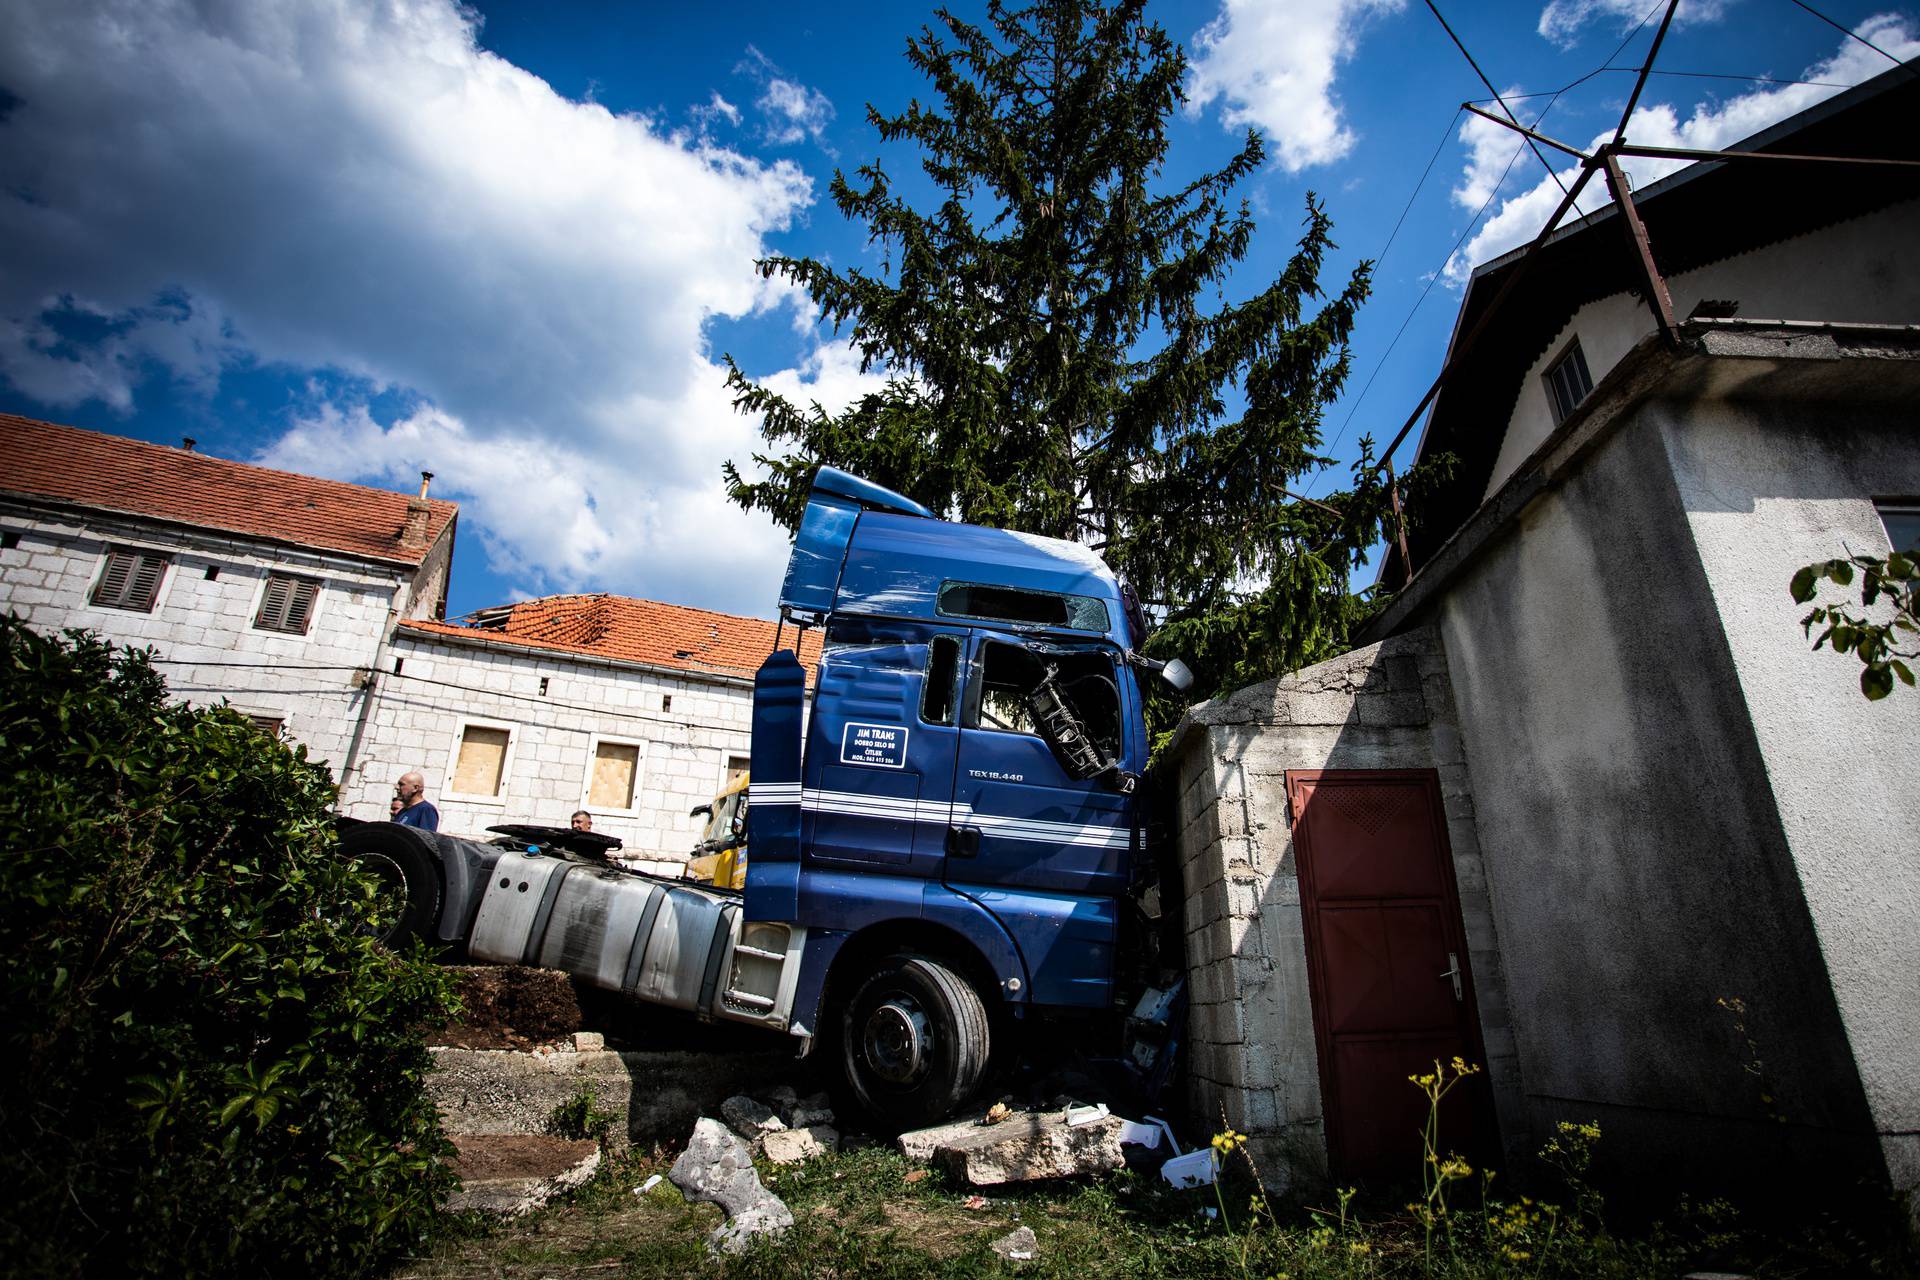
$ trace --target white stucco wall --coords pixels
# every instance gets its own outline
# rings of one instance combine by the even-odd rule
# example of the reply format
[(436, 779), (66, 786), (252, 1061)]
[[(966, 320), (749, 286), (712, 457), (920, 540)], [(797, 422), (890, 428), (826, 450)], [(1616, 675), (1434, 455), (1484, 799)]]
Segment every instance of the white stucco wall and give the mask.
[[(388, 651), (354, 776), (343, 791), (343, 811), (352, 817), (386, 818), (392, 785), (400, 774), (417, 767), (425, 776), (427, 797), (439, 808), (443, 832), (480, 836), (492, 825), (507, 823), (565, 826), (575, 808), (590, 808), (596, 831), (622, 839), (623, 853), (648, 869), (672, 873), (686, 860), (704, 822), (688, 810), (711, 799), (724, 780), (729, 758), (749, 756), (752, 690), (750, 681), (677, 676), (654, 670), (574, 659), (563, 653), (501, 646), (489, 649), (400, 631)], [(504, 777), (496, 797), (462, 796), (448, 790), (463, 730), (467, 723), (503, 728), (511, 734)], [(621, 812), (586, 803), (595, 745), (601, 738), (640, 746), (634, 807)]]
[[(1851, 655), (1811, 651), (1798, 623), (1807, 608), (1791, 601), (1786, 583), (1804, 564), (1856, 552), (1885, 556), (1891, 548), (1871, 497), (1920, 494), (1920, 425), (1909, 408), (1855, 408), (1837, 422), (1829, 406), (1703, 400), (1679, 409), (1654, 405), (1696, 546), (1724, 628), (1853, 1054), (1895, 1186), (1920, 1187), (1920, 847), (1920, 789), (1914, 785), (1920, 754), (1920, 695), (1902, 686), (1878, 704), (1866, 701), (1857, 685), (1861, 666)], [(1826, 599), (1859, 598), (1829, 586)]]
[[(389, 569), (246, 539), (99, 514), (60, 513), (11, 504), (0, 508), (0, 529), (19, 536), (19, 546), (0, 550), (0, 608), (45, 632), (84, 627), (117, 644), (150, 646), (173, 694), (198, 705), (226, 701), (244, 713), (283, 718), (286, 732), (338, 771), (362, 700), (355, 672), (371, 668), (392, 609), (404, 607), (414, 572), (399, 566)], [(145, 548), (171, 557), (151, 613), (95, 606), (88, 600), (113, 547)], [(256, 630), (253, 621), (270, 571), (317, 579), (321, 584), (306, 635)]]
[[(1740, 318), (1890, 324), (1920, 323), (1920, 263), (1908, 249), (1920, 240), (1920, 203), (1910, 201), (1668, 278), (1675, 317), (1685, 318), (1702, 299), (1738, 300)], [(1656, 327), (1645, 302), (1624, 291), (1582, 306), (1550, 343), (1522, 381), (1516, 404), (1483, 498), (1491, 496), (1556, 428), (1542, 377), (1576, 333), (1595, 384)], [(1631, 276), (1625, 245), (1620, 245), (1622, 280)]]

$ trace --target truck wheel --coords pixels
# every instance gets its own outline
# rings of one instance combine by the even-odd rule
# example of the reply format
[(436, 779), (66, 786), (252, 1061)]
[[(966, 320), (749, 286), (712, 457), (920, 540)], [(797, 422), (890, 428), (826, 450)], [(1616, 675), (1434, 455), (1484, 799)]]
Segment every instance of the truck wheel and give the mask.
[(345, 832), (341, 838), (341, 850), (379, 883), (384, 897), (390, 894), (403, 900), (399, 911), (385, 920), (376, 940), (394, 947), (415, 936), (431, 943), (441, 907), (441, 890), (434, 857), (424, 837), (412, 829), (389, 823), (367, 823)]
[(843, 1007), (841, 1057), (846, 1083), (863, 1109), (878, 1122), (901, 1128), (919, 1127), (942, 1119), (969, 1098), (983, 1077), (989, 1054), (989, 1023), (981, 998), (969, 983), (935, 960), (903, 953), (886, 958), (856, 989)]

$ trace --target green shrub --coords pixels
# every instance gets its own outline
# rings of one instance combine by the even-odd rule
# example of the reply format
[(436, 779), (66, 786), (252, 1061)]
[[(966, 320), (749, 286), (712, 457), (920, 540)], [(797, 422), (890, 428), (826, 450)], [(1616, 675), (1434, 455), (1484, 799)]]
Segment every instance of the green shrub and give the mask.
[(368, 924), (381, 909), (372, 884), (337, 856), (328, 809), (334, 794), (328, 772), (231, 711), (173, 705), (147, 659), (75, 633), (56, 641), (0, 618), (0, 949), (8, 959), (0, 989), (6, 1067), (0, 1075), (0, 1268), (31, 1275), (359, 1275), (423, 1236), (451, 1185), (447, 1145), (423, 1086), (429, 1063), (420, 1028), (447, 1015), (454, 998), (448, 976), (420, 955), (396, 956), (371, 942)]

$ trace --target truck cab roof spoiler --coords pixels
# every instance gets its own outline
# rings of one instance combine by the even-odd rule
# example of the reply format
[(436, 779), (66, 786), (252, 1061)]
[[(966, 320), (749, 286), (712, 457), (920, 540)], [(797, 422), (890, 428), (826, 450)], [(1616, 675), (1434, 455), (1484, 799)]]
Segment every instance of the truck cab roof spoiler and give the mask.
[(872, 482), (830, 466), (822, 465), (817, 470), (812, 487), (815, 493), (824, 492), (851, 499), (864, 508), (934, 519), (932, 511), (923, 505)]
[(809, 502), (797, 533), (778, 602), (785, 617), (795, 613), (823, 616), (832, 610), (843, 563), (856, 522), (864, 510), (933, 519), (930, 509), (886, 488), (824, 464), (816, 471)]

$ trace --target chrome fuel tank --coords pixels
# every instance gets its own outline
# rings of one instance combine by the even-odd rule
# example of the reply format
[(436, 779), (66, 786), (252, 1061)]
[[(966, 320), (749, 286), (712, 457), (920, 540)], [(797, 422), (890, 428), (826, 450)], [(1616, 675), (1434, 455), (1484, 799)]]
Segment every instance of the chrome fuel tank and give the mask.
[(680, 1010), (779, 1028), (787, 1025), (806, 930), (797, 927), (757, 922), (747, 926), (743, 943), (740, 898), (616, 869), (585, 865), (535, 853), (506, 853), (498, 860), (479, 908), (468, 945), (472, 957), (504, 964), (528, 964), (565, 971), (603, 988)]

